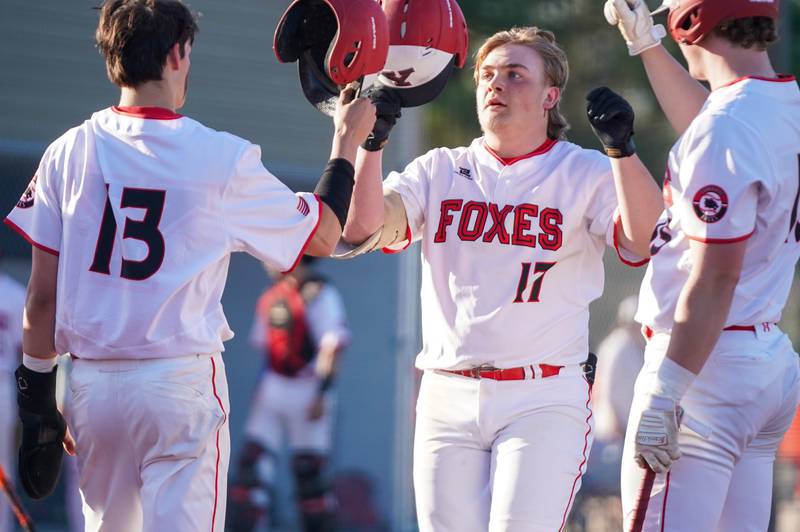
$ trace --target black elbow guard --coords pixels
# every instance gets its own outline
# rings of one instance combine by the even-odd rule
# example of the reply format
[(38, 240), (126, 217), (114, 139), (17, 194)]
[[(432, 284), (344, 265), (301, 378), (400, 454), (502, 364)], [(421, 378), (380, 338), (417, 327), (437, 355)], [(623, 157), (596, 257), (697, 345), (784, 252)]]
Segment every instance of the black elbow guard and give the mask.
[(334, 213), (338, 219), (342, 228), (344, 228), (349, 210), (354, 183), (355, 170), (353, 166), (347, 159), (337, 158), (329, 161), (326, 166), (315, 189), (315, 193)]

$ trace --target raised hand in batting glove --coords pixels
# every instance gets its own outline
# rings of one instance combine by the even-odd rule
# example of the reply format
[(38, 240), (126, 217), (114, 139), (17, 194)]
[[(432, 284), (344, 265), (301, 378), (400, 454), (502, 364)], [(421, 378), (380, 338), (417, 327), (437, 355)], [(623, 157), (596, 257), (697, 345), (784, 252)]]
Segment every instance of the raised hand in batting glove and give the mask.
[(601, 87), (593, 90), (587, 95), (587, 115), (593, 130), (602, 143), (608, 156), (614, 158), (624, 158), (632, 155), (636, 152), (633, 136), (634, 111), (628, 102), (621, 96), (606, 87)]
[(634, 452), (636, 462), (643, 468), (648, 468), (657, 473), (663, 473), (668, 471), (674, 461), (679, 459), (681, 455), (678, 442), (678, 435), (680, 423), (683, 412), (682, 408), (672, 399), (649, 395), (647, 399), (645, 408), (640, 415), (636, 431)]
[(365, 92), (365, 96), (373, 102), (377, 109), (377, 118), (373, 130), (361, 146), (368, 151), (378, 151), (384, 148), (387, 142), (391, 131), (397, 121), (401, 116), (401, 100), (396, 91), (390, 88), (382, 87), (373, 87)]
[(17, 384), (17, 401), (19, 409), (19, 416), (22, 423), (22, 438), (18, 458), (19, 479), (26, 493), (33, 499), (40, 499), (50, 494), (54, 489), (58, 479), (64, 452), (62, 446), (66, 432), (66, 424), (63, 417), (57, 408), (55, 394), (57, 367), (49, 373), (39, 373), (20, 364), (15, 373)]
[(617, 26), (626, 42), (630, 55), (635, 56), (650, 48), (657, 46), (666, 35), (663, 25), (654, 25), (652, 16), (645, 0), (607, 0), (604, 7), (604, 15), (610, 25)]

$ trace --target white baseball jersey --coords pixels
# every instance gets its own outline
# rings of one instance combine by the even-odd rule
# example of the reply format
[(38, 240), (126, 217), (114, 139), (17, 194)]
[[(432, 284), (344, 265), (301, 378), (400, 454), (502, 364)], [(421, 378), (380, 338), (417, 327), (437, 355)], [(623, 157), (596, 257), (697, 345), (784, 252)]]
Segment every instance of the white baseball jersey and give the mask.
[(793, 76), (771, 80), (747, 77), (713, 91), (701, 111), (670, 152), (665, 187), (666, 208), (657, 224), (651, 245), (652, 258), (641, 289), (637, 320), (657, 331), (671, 332), (677, 300), (692, 268), (689, 240), (719, 244), (747, 240), (747, 251), (726, 324), (743, 326), (778, 322), (789, 293), (800, 248), (800, 226), (798, 222), (798, 204), (800, 200), (800, 92)]
[(57, 302), (56, 349), (90, 359), (156, 358), (223, 351), (223, 342), (233, 337), (220, 303), (232, 251), (245, 251), (279, 269), (289, 270), (297, 263), (319, 222), (321, 205), (313, 194), (294, 194), (262, 166), (259, 147), (230, 134), (214, 131), (187, 117), (157, 108), (111, 108), (93, 114), (91, 118), (63, 135), (48, 148), (28, 190), (6, 221), (36, 246), (60, 256)]
[(602, 294), (604, 284), (603, 253), (605, 244), (615, 246), (617, 200), (609, 161), (603, 154), (563, 141), (548, 141), (529, 155), (504, 162), (477, 139), (468, 147), (435, 149), (416, 159), (401, 173), (390, 173), (384, 186), (400, 194), (405, 205), (410, 233), (408, 241), (422, 240), (422, 304), (423, 348), (416, 361), (420, 369), (461, 369), (486, 363), (502, 368), (541, 363), (556, 364), (578, 363), (585, 359), (588, 348), (588, 304)]

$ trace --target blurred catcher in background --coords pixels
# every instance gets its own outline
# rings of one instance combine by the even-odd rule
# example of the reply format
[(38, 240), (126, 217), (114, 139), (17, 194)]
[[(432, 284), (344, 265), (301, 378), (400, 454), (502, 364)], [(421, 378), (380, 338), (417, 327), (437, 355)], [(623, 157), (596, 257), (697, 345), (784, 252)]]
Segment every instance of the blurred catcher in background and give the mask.
[(264, 354), (264, 368), (251, 403), (251, 409), (245, 430), (246, 440), (240, 456), (238, 470), (230, 494), (231, 514), (229, 522), (235, 532), (251, 531), (268, 519), (275, 500), (275, 482), (277, 463), (285, 439), (288, 443), (295, 483), (297, 506), (306, 532), (329, 532), (334, 528), (335, 505), (327, 469), (330, 451), (334, 413), (333, 383), (340, 353), (350, 340), (343, 303), (336, 288), (311, 268), (313, 258), (305, 257), (294, 272), (283, 275), (269, 268), (274, 284), (258, 299), (250, 339), (253, 348)]

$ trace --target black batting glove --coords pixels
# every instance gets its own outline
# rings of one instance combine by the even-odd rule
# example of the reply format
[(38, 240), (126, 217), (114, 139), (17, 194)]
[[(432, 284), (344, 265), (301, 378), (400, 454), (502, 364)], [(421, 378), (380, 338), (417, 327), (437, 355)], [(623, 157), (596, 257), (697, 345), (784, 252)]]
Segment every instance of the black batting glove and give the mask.
[(593, 131), (600, 140), (608, 156), (614, 158), (622, 158), (632, 156), (636, 151), (633, 136), (634, 111), (630, 104), (621, 96), (606, 87), (601, 87), (593, 90), (587, 95), (587, 115)]
[(22, 424), (22, 439), (18, 456), (18, 469), (20, 481), (26, 493), (33, 499), (39, 499), (50, 494), (56, 486), (64, 453), (62, 443), (66, 430), (66, 424), (61, 414), (57, 409), (55, 394), (57, 367), (49, 373), (39, 373), (20, 365), (15, 372), (17, 387), (17, 399), (19, 416)]
[(388, 140), (390, 133), (397, 121), (401, 116), (401, 99), (395, 90), (384, 87), (371, 87), (369, 90), (365, 91), (364, 96), (368, 97), (375, 105), (377, 109), (377, 116), (374, 128), (366, 140), (361, 146), (368, 151), (379, 151), (384, 148)]

